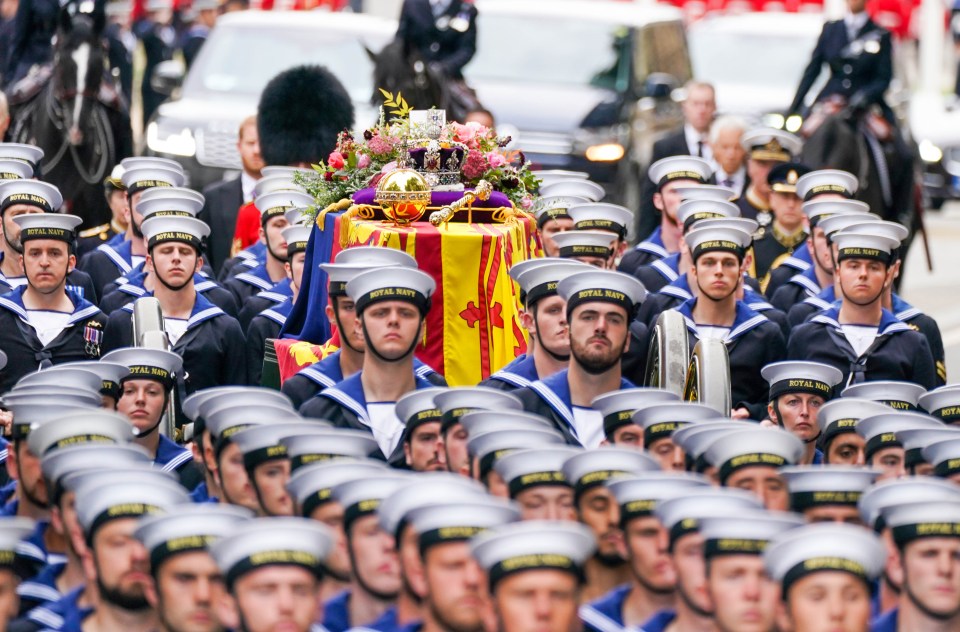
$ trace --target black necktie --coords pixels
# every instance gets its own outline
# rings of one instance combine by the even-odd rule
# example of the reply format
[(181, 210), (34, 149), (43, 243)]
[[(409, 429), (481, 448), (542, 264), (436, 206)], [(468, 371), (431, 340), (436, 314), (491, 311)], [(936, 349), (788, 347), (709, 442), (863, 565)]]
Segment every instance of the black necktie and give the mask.
[(703, 141), (698, 139), (697, 144), (697, 157), (703, 158)]

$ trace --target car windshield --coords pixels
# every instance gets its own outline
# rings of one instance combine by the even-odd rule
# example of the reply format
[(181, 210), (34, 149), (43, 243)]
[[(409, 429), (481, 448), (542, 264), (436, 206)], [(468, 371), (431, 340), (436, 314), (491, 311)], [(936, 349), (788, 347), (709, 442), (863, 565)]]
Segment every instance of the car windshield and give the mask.
[(618, 75), (625, 65), (619, 63), (624, 39), (628, 33), (628, 29), (616, 24), (592, 21), (499, 14), (485, 15), (481, 12), (478, 18), (477, 54), (464, 71), (469, 79), (527, 84), (533, 82), (550, 85), (589, 85), (612, 88), (616, 85)]
[[(258, 95), (271, 78), (293, 66), (303, 64), (320, 64), (326, 66), (342, 82), (354, 101), (366, 101), (371, 97), (373, 66), (363, 47), (364, 42), (353, 33), (343, 33), (296, 27), (292, 28), (277, 28), (259, 26), (218, 28), (204, 46), (199, 57), (191, 69), (184, 85), (184, 95), (193, 97), (215, 95)], [(367, 43), (378, 50), (382, 44)]]
[(753, 84), (771, 87), (793, 87), (798, 85), (805, 66), (816, 43), (816, 36), (769, 36), (693, 28), (688, 34), (692, 63), (696, 75), (719, 85)]

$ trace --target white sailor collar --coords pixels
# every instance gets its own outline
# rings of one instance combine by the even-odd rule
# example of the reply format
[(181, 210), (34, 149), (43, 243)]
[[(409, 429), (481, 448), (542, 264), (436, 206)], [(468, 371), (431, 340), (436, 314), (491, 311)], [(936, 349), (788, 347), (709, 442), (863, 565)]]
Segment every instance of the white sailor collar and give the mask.
[[(27, 310), (23, 302), (23, 294), (28, 286), (22, 286), (12, 290), (0, 297), (0, 307), (14, 313), (24, 322), (28, 322)], [(72, 303), (74, 308), (68, 320), (68, 326), (100, 313), (99, 308), (78, 295), (74, 293), (67, 293), (68, 298)]]

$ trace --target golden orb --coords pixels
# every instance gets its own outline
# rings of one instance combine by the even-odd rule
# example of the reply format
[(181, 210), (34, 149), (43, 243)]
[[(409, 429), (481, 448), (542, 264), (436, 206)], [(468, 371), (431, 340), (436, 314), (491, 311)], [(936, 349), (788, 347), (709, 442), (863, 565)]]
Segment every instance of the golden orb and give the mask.
[(431, 190), (430, 186), (423, 176), (413, 169), (401, 168), (386, 174), (378, 183), (374, 200), (382, 209), (386, 217), (399, 225), (405, 225), (418, 220), (424, 213), (431, 200)]

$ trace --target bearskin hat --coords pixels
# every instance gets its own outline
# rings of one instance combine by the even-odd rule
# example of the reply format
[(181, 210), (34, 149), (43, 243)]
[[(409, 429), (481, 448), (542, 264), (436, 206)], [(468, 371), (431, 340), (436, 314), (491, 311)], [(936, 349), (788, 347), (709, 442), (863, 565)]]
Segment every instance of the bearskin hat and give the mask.
[(259, 103), (257, 119), (261, 153), (266, 165), (291, 165), (303, 162), (313, 164), (325, 159), (334, 150), (338, 134), (342, 131), (351, 129), (354, 122), (354, 108), (350, 97), (340, 81), (326, 67), (302, 65), (287, 70), (274, 77), (263, 90)]

